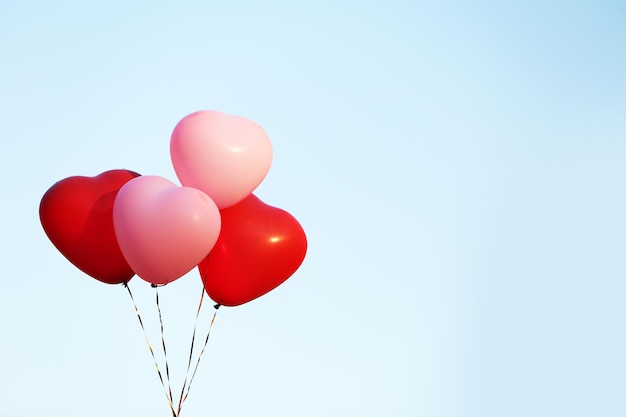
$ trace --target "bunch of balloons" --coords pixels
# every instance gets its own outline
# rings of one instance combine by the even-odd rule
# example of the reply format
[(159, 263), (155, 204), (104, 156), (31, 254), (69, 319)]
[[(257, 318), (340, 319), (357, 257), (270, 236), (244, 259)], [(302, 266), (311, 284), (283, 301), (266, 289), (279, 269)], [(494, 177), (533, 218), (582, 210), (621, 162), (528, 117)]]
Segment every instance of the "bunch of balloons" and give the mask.
[(160, 176), (144, 175), (123, 169), (110, 170), (94, 177), (74, 176), (58, 181), (44, 195), (40, 203), (39, 214), (44, 231), (58, 250), (79, 269), (99, 281), (110, 284), (126, 283), (135, 275), (154, 285), (165, 285), (183, 276), (196, 267), (208, 296), (219, 305), (237, 306), (258, 298), (280, 285), (296, 271), (304, 260), (307, 248), (306, 236), (299, 222), (287, 211), (267, 205), (252, 193), (265, 177), (272, 163), (272, 145), (264, 129), (256, 123), (246, 118), (206, 110), (193, 113), (183, 118), (174, 128), (170, 142), (170, 155), (180, 186)]

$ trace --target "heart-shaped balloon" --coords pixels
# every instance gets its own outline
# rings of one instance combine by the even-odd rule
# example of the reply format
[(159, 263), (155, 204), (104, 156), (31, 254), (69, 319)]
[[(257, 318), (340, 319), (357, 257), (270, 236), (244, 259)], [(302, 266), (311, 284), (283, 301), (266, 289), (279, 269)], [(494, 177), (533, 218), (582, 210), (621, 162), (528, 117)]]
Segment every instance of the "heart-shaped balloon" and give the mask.
[(199, 272), (208, 295), (217, 303), (227, 306), (235, 306), (248, 302), (261, 296), (274, 289), (290, 277), (299, 267), (303, 261), (307, 250), (307, 242), (305, 234), (299, 222), (288, 212), (265, 204), (252, 193), (239, 203), (222, 211), (222, 227), (220, 235), (212, 251), (198, 266)]
[(116, 235), (122, 252), (130, 265), (138, 276), (153, 284), (164, 285), (181, 277), (196, 266), (209, 253), (216, 241), (220, 230), (220, 213), (214, 202), (202, 191), (188, 187), (180, 187), (168, 180), (158, 176), (142, 176), (129, 181), (120, 190), (115, 200), (113, 211), (113, 221)]
[(216, 111), (205, 110), (193, 113), (183, 118), (174, 128), (170, 143), (170, 153), (174, 169), (182, 185), (196, 188), (204, 192), (212, 198), (220, 209), (232, 206), (246, 197), (261, 183), (269, 170), (272, 160), (272, 148), (270, 140), (263, 128), (256, 123), (246, 118), (224, 114)]
[(75, 176), (59, 181), (45, 193), (40, 203), (39, 214), (44, 231), (55, 246), (72, 264), (95, 279), (108, 284), (118, 284), (130, 280), (134, 273), (122, 254), (115, 235), (113, 223), (113, 204), (119, 189), (127, 182), (140, 175), (129, 170), (111, 170), (94, 177)]

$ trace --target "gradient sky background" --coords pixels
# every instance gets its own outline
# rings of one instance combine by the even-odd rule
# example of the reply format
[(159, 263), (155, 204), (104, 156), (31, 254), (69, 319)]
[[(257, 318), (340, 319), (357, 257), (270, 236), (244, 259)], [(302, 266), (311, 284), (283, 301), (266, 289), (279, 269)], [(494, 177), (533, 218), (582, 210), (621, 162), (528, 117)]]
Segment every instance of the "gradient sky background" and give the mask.
[[(250, 118), (265, 127), (275, 148), (272, 169), (256, 193), (264, 202), (285, 209), (299, 219), (309, 236), (309, 254), (298, 273), (272, 293), (241, 307), (221, 309), (182, 417), (221, 417), (626, 416), (626, 282), (626, 7), (622, 1), (302, 1), (154, 2), (8, 1), (0, 4), (0, 108), (3, 190), (2, 216), (3, 289), (0, 293), (0, 414), (16, 417), (109, 417), (168, 416), (169, 411), (131, 303), (123, 288), (99, 283), (73, 267), (49, 242), (38, 221), (38, 204), (44, 192), (58, 180), (75, 175), (93, 176), (110, 169), (124, 168), (177, 181), (169, 157), (169, 134), (179, 119), (196, 110), (213, 109)], [(175, 392), (180, 388), (201, 284), (196, 270), (160, 291)], [(159, 340), (152, 290), (137, 278), (131, 282), (155, 346)], [(203, 333), (212, 313), (210, 306), (203, 311)]]

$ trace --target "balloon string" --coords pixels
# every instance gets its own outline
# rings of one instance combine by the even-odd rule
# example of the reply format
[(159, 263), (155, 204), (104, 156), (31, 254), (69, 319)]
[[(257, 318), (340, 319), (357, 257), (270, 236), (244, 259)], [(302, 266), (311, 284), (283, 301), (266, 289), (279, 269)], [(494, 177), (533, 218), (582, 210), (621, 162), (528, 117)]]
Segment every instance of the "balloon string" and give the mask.
[[(159, 319), (160, 325), (161, 338), (164, 356), (167, 382), (169, 393), (169, 401), (172, 405), (173, 397), (171, 386), (171, 381), (168, 361), (167, 354), (166, 344), (164, 334), (164, 328), (161, 310), (159, 301), (158, 286), (156, 285), (152, 285), (155, 290), (156, 300), (156, 304), (158, 312)], [(176, 417), (176, 413), (174, 413), (174, 417)]]
[(211, 332), (220, 304), (215, 304), (214, 306), (215, 310), (210, 323), (209, 329), (207, 333), (203, 347), (199, 354), (194, 370), (187, 386), (187, 390), (182, 401), (179, 405), (179, 413), (182, 405), (186, 400), (189, 394), (190, 388), (197, 372), (199, 364), (207, 345)]
[(178, 409), (177, 413), (180, 414), (185, 390), (187, 383), (191, 366), (194, 348), (195, 344), (195, 340), (199, 318), (200, 313), (203, 303), (205, 291), (204, 287), (202, 287), (201, 297), (198, 305), (197, 312), (192, 335), (191, 339), (191, 343), (189, 355), (187, 368), (185, 374), (185, 378), (180, 395), (179, 400)]
[(150, 352), (154, 361), (157, 373), (161, 383), (164, 389), (166, 398), (172, 412), (173, 417), (177, 417), (172, 401), (171, 396), (168, 396), (168, 394), (162, 374), (155, 355), (140, 314), (136, 303), (133, 295), (127, 282), (124, 282), (123, 285), (127, 290), (135, 309), (136, 314), (141, 327), (148, 346)]

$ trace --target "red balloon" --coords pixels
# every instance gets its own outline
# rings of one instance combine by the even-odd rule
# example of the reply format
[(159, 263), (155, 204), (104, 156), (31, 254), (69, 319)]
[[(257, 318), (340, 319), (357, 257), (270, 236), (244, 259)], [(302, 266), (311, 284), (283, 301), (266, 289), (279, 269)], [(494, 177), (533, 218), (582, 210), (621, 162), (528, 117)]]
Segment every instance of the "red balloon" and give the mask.
[(251, 193), (242, 201), (231, 207), (221, 210), (222, 222), (221, 232), (216, 244), (210, 253), (198, 266), (199, 271), (206, 290), (211, 299), (224, 306), (237, 306), (258, 298), (277, 287), (292, 275), (299, 267), (303, 261), (307, 250), (307, 242), (305, 234), (299, 222), (288, 212), (265, 204)]
[(129, 170), (111, 170), (94, 177), (75, 176), (59, 181), (44, 194), (39, 207), (40, 219), (45, 232), (56, 248), (75, 266), (95, 279), (108, 284), (118, 284), (130, 280), (134, 274), (121, 252), (115, 235), (113, 223), (113, 204), (118, 191), (126, 182), (140, 175)]

